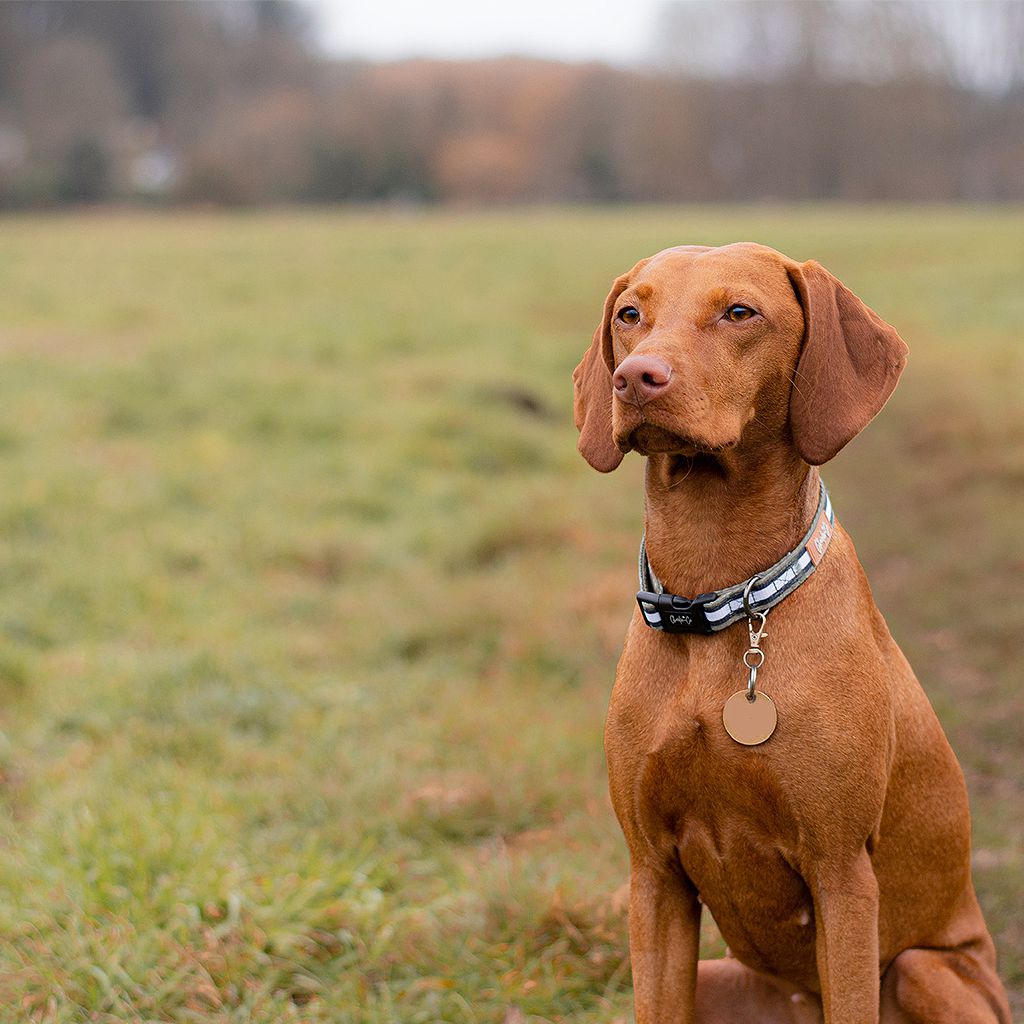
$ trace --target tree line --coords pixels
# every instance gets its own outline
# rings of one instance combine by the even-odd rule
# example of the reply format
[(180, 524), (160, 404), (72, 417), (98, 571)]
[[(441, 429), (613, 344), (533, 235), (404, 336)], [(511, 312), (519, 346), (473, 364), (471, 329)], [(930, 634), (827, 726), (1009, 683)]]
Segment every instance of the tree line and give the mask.
[(645, 66), (631, 69), (512, 58), (471, 62), (405, 61), (387, 64), (331, 60), (318, 51), (306, 9), (284, 0), (11, 0), (0, 4), (0, 208), (107, 202), (254, 204), (297, 202), (433, 202), (470, 203), (785, 200), (1024, 200), (1024, 5), (1013, 0), (954, 0), (940, 5), (891, 0), (693, 0), (666, 4)]

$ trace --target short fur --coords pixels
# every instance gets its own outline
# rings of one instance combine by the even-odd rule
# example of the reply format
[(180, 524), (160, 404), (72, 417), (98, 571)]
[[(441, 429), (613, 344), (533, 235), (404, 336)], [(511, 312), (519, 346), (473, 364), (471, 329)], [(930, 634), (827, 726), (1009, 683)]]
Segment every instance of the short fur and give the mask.
[[(839, 525), (818, 571), (769, 614), (759, 685), (779, 707), (777, 732), (762, 746), (744, 747), (729, 739), (720, 720), (724, 701), (746, 683), (741, 658), (749, 640), (742, 623), (710, 636), (656, 633), (634, 612), (617, 672), (606, 728), (610, 791), (631, 854), (630, 935), (637, 1022), (892, 1024), (1010, 1024), (1009, 1009), (971, 879), (969, 810), (961, 771), (921, 686), (884, 624), (848, 535)], [(907, 350), (898, 333), (816, 262), (798, 263), (764, 246), (743, 243), (717, 248), (687, 246), (664, 250), (615, 280), (590, 347), (574, 374), (575, 414), (582, 455), (599, 471), (613, 470), (630, 449), (647, 456), (645, 519), (650, 565), (668, 591), (689, 596), (728, 586), (766, 568), (795, 546), (811, 521), (818, 495), (818, 466), (834, 456), (884, 406), (903, 368)], [(701, 905), (707, 904), (732, 952), (725, 960), (697, 962)], [(672, 369), (669, 383), (651, 397), (643, 391), (632, 356), (654, 357)], [(723, 315), (736, 303), (757, 311), (739, 323)], [(626, 305), (640, 310), (640, 322), (628, 326), (618, 315)]]

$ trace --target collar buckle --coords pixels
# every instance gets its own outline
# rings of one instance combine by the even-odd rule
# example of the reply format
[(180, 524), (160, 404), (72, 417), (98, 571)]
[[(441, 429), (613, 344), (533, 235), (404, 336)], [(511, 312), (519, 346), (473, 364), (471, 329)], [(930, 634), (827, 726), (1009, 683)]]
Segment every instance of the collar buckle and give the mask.
[(703, 594), (691, 599), (668, 593), (656, 593), (642, 590), (637, 593), (637, 600), (642, 614), (647, 624), (667, 633), (687, 633), (710, 634), (715, 630), (706, 616), (706, 605), (718, 595), (712, 594)]

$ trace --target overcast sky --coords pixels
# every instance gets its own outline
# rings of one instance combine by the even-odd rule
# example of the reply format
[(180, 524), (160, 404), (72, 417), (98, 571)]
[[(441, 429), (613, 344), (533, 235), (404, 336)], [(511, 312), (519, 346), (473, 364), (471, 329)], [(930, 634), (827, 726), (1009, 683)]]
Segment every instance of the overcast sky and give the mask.
[(307, 0), (321, 29), (320, 34), (324, 46), (332, 55), (361, 57), (378, 60), (412, 56), (466, 58), (518, 54), (573, 60), (598, 59), (615, 63), (634, 63), (651, 48), (658, 0), (634, 0), (628, 5), (619, 0), (569, 1), (519, 0), (491, 6), (484, 0)]

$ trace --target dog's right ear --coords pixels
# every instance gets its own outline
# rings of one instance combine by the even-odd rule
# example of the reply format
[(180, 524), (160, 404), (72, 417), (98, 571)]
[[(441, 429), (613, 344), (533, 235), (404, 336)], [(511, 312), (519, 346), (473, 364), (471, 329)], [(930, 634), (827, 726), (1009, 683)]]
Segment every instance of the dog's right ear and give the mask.
[(615, 445), (612, 434), (612, 375), (615, 368), (611, 337), (611, 316), (615, 301), (628, 284), (633, 271), (616, 278), (605, 301), (602, 319), (595, 331), (591, 345), (573, 372), (575, 425), (580, 432), (578, 450), (592, 467), (602, 472), (610, 472), (619, 466), (625, 454)]

